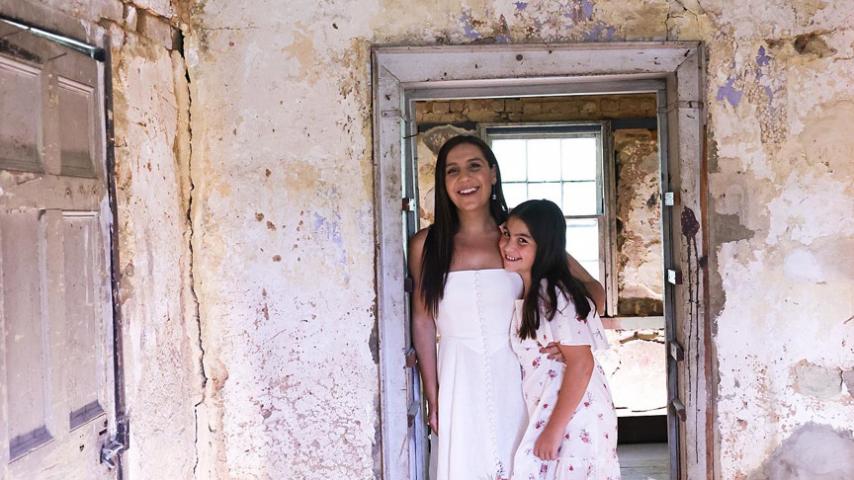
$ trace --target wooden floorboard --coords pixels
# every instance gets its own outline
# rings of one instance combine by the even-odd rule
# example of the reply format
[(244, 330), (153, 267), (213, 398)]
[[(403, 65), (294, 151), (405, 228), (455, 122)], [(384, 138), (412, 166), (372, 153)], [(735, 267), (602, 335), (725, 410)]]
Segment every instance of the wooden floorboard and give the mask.
[(669, 480), (669, 467), (668, 448), (666, 443), (658, 443), (654, 444), (635, 444), (619, 445), (618, 450), (620, 461), (622, 480)]

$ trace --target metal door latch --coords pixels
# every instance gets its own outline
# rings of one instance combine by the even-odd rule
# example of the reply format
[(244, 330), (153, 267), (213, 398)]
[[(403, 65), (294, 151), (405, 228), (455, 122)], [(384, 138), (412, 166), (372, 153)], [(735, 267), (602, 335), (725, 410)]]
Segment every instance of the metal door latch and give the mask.
[(105, 465), (111, 470), (115, 468), (118, 455), (127, 448), (123, 443), (119, 442), (116, 438), (112, 438), (102, 446), (100, 453), (100, 462)]

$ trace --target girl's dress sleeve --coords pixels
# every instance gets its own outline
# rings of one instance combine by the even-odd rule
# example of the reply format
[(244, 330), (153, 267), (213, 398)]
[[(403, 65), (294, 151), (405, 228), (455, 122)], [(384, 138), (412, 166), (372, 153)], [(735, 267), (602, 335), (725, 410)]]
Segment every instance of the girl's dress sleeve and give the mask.
[(601, 320), (596, 312), (594, 305), (588, 300), (591, 305), (591, 310), (587, 317), (582, 319), (577, 318), (577, 312), (573, 303), (564, 295), (559, 295), (558, 304), (558, 310), (550, 323), (553, 336), (560, 344), (571, 346), (589, 345), (593, 351), (608, 349), (608, 344)]

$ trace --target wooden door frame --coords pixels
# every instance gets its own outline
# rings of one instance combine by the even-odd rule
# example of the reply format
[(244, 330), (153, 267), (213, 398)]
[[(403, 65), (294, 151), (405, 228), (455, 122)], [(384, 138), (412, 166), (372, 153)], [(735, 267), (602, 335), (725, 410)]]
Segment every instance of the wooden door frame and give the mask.
[(409, 102), (416, 98), (482, 98), (512, 96), (623, 93), (645, 80), (665, 80), (666, 89), (659, 90), (659, 134), (661, 158), (668, 173), (662, 182), (663, 198), (663, 234), (672, 240), (664, 258), (667, 275), (665, 309), (672, 323), (668, 329), (667, 354), (680, 364), (677, 372), (668, 372), (670, 418), (669, 435), (678, 432), (680, 459), (672, 458), (673, 478), (714, 478), (714, 406), (709, 400), (715, 393), (710, 330), (705, 316), (708, 287), (706, 263), (708, 222), (706, 208), (704, 72), (705, 66), (703, 46), (697, 42), (645, 42), (633, 43), (538, 44), (410, 47), (374, 46), (372, 55), (373, 129), (377, 311), (379, 366), (382, 478), (388, 480), (410, 480), (407, 387), (406, 351), (404, 271), (401, 208), (401, 170)]

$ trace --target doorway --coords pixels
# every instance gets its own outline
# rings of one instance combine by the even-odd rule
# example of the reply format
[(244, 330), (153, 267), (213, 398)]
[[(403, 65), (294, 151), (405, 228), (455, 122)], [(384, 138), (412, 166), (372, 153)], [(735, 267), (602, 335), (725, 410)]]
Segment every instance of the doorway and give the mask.
[(458, 134), (477, 135), (492, 147), (501, 169), (504, 195), (510, 208), (528, 199), (546, 198), (561, 206), (566, 218), (568, 250), (606, 289), (606, 310), (603, 319), (611, 348), (598, 358), (608, 376), (618, 416), (621, 463), (625, 479), (664, 480), (669, 478), (667, 435), (667, 394), (665, 342), (666, 335), (663, 311), (664, 278), (660, 191), (661, 173), (658, 150), (656, 93), (633, 94), (427, 100), (415, 102), (416, 144), (412, 152), (417, 184), (418, 229), (433, 223), (434, 168), (439, 148), (447, 139)]
[[(405, 270), (405, 237), (428, 222), (429, 205), (419, 157), (430, 156), (431, 147), (419, 144), (419, 137), (435, 127), (433, 144), (456, 133), (472, 131), (507, 149), (519, 148), (519, 140), (545, 143), (585, 143), (596, 146), (588, 176), (575, 178), (572, 172), (552, 172), (554, 179), (541, 172), (513, 179), (512, 190), (541, 197), (551, 195), (564, 204), (568, 221), (585, 241), (572, 247), (608, 288), (611, 344), (649, 343), (649, 357), (661, 367), (664, 390), (652, 406), (626, 405), (620, 426), (623, 437), (637, 441), (670, 443), (652, 466), (659, 478), (687, 478), (691, 471), (705, 470), (706, 407), (697, 389), (706, 386), (702, 360), (705, 354), (698, 303), (701, 284), (695, 258), (682, 256), (680, 215), (672, 214), (675, 208), (699, 211), (702, 107), (699, 101), (701, 55), (696, 44), (653, 44), (642, 45), (585, 45), (498, 47), (385, 48), (375, 50), (375, 153), (377, 157), (378, 305), (382, 372), (383, 466), (384, 478), (425, 478), (422, 467), (426, 449), (418, 385), (409, 335)], [(645, 199), (659, 220), (658, 290), (656, 299), (620, 296), (620, 290), (644, 291), (625, 277), (629, 269), (615, 246), (626, 225), (617, 228), (617, 160), (614, 131), (631, 129), (633, 136), (620, 135), (621, 146), (653, 144), (652, 163), (660, 168), (652, 174), (655, 197)], [(646, 96), (649, 114), (624, 119), (542, 114), (560, 112), (560, 103), (602, 103), (619, 108), (619, 100)], [(588, 191), (587, 211), (573, 211), (578, 202), (564, 203), (565, 193)], [(418, 122), (420, 105), (423, 120), (426, 112), (447, 116), (453, 122)], [(681, 270), (691, 271), (690, 287), (686, 293)], [(405, 365), (403, 377), (393, 375), (396, 365)], [(697, 417), (687, 418), (686, 397)], [(695, 346), (687, 360), (683, 344)], [(466, 120), (453, 116), (463, 112), (469, 112)], [(659, 435), (637, 435), (657, 430)], [(395, 394), (405, 388), (406, 395)]]

